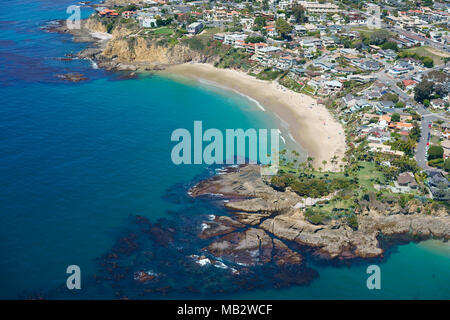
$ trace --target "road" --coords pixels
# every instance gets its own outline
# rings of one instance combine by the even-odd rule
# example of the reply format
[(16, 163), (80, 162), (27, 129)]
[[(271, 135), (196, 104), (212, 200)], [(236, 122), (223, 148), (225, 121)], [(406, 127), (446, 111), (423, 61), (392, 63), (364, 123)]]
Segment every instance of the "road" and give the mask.
[[(397, 80), (389, 76), (383, 71), (376, 73), (377, 78), (382, 82), (388, 85), (392, 91), (396, 93), (406, 104), (412, 106), (421, 117), (421, 136), (415, 151), (415, 158), (419, 167), (425, 170), (435, 170), (435, 168), (429, 167), (427, 163), (427, 146), (430, 129), (429, 127), (433, 121), (439, 120), (450, 121), (445, 115), (445, 113), (436, 114), (429, 111), (422, 104), (417, 102), (400, 88), (396, 84)], [(432, 69), (433, 70), (437, 70), (443, 68), (443, 66), (439, 66)], [(386, 63), (385, 68), (389, 67)], [(432, 71), (430, 69), (426, 72)]]
[[(440, 114), (435, 114), (428, 111), (422, 104), (418, 103), (410, 96), (397, 86), (396, 82), (401, 80), (399, 79), (394, 79), (387, 75), (384, 71), (392, 67), (385, 62), (381, 61), (384, 65), (384, 70), (381, 71), (375, 74), (379, 81), (387, 84), (393, 92), (395, 92), (404, 102), (413, 107), (422, 118), (421, 125), (421, 137), (416, 147), (415, 158), (419, 167), (425, 170), (436, 170), (436, 169), (428, 166), (427, 161), (427, 144), (430, 131), (429, 127), (432, 122), (441, 119), (439, 120), (449, 121), (448, 117), (446, 117), (444, 113)], [(417, 36), (421, 37), (425, 43), (434, 48), (450, 52), (450, 47), (413, 33)], [(398, 33), (404, 32), (404, 30), (383, 24), (383, 28), (387, 29), (393, 32)], [(430, 71), (443, 69), (445, 65), (443, 66), (437, 66), (424, 72), (424, 76)], [(344, 27), (344, 30), (348, 30), (352, 28)]]

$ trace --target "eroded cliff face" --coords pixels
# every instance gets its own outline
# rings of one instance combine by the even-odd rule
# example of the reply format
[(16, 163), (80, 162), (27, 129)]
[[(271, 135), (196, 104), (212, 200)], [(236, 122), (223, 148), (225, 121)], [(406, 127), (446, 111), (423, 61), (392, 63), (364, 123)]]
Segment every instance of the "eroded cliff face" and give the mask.
[(140, 37), (136, 38), (129, 38), (114, 36), (109, 42), (102, 55), (106, 58), (115, 59), (118, 63), (146, 65), (150, 66), (178, 64), (192, 61), (199, 62), (206, 62), (208, 58), (195, 51), (191, 50), (189, 47), (181, 44), (177, 44), (173, 46), (167, 46), (159, 44), (157, 41), (145, 39)]
[(107, 31), (107, 29), (105, 25), (101, 22), (97, 20), (93, 19), (87, 19), (84, 24), (84, 28), (85, 28), (92, 32), (101, 32), (106, 33)]

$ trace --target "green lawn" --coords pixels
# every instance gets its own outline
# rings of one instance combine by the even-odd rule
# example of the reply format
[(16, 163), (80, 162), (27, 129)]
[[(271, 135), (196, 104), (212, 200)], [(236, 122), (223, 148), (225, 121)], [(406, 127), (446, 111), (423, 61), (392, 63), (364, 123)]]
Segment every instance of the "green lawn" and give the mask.
[(153, 34), (156, 35), (172, 35), (174, 31), (170, 28), (166, 27), (163, 27), (153, 30)]
[(201, 32), (201, 36), (205, 36), (210, 37), (217, 33), (220, 33), (222, 31), (221, 28), (217, 27), (212, 27), (214, 28), (206, 28)]
[(301, 92), (306, 94), (315, 95), (316, 91), (314, 88), (308, 85), (305, 85), (301, 91)]
[(377, 183), (376, 180), (378, 179), (382, 184), (386, 182), (385, 181), (383, 174), (379, 171), (376, 170), (376, 166), (375, 163), (371, 162), (359, 162), (360, 169), (359, 169), (358, 173), (358, 177), (359, 185), (367, 189), (367, 190), (375, 192), (377, 190), (372, 186)]
[(404, 50), (407, 52), (410, 52), (418, 54), (420, 56), (424, 56), (433, 59), (435, 65), (439, 65), (444, 63), (443, 57), (450, 57), (450, 55), (446, 53), (430, 47), (428, 46), (422, 46), (420, 47), (416, 47)]
[[(376, 31), (383, 30), (385, 29), (371, 28), (370, 28), (366, 26), (359, 26), (357, 27), (352, 27), (351, 30), (359, 32), (361, 34), (365, 34), (363, 35), (369, 36)], [(394, 33), (390, 32), (388, 32), (392, 35), (394, 35)]]

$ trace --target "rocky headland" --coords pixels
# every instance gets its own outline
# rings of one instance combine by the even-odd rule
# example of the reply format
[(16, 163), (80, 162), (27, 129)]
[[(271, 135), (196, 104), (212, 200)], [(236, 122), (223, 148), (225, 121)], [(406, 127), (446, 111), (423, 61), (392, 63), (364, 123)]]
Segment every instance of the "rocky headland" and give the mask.
[(109, 33), (106, 25), (94, 17), (92, 17), (81, 21), (81, 29), (69, 29), (64, 21), (59, 21), (50, 27), (47, 31), (69, 34), (73, 36), (73, 41), (78, 42), (87, 42), (91, 43), (89, 47), (77, 54), (77, 58), (93, 60), (100, 68), (113, 71), (149, 71), (162, 70), (167, 67), (188, 62), (209, 63), (213, 63), (219, 58), (213, 55), (207, 55), (192, 49), (185, 43), (179, 43), (172, 45), (165, 43), (159, 39), (152, 38), (141, 35), (142, 30), (128, 26), (117, 26)]
[(304, 248), (312, 252), (314, 256), (327, 259), (343, 259), (383, 257), (384, 249), (381, 243), (383, 239), (400, 238), (410, 241), (437, 238), (446, 240), (450, 239), (450, 216), (444, 208), (434, 209), (428, 206), (418, 210), (418, 204), (412, 202), (403, 207), (397, 204), (384, 203), (375, 199), (362, 200), (357, 213), (357, 228), (350, 227), (343, 219), (335, 219), (314, 225), (305, 218), (304, 209), (307, 204), (317, 202), (321, 199), (304, 199), (290, 190), (283, 192), (275, 190), (260, 176), (260, 166), (249, 165), (228, 169), (225, 173), (203, 181), (190, 190), (191, 197), (219, 196), (224, 200), (223, 204), (228, 210), (230, 216), (215, 216), (211, 221), (205, 221), (199, 237), (213, 240), (204, 250), (216, 257), (247, 265), (262, 264), (273, 261), (278, 264), (289, 263), (302, 263), (303, 260), (299, 248)]

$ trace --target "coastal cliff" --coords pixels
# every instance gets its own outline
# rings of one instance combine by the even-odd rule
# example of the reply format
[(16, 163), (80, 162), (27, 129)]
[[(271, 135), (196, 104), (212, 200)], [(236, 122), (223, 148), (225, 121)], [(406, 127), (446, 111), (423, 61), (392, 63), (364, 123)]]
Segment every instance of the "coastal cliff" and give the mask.
[(127, 38), (114, 35), (100, 56), (106, 59), (111, 59), (112, 65), (115, 65), (119, 68), (126, 66), (130, 69), (135, 70), (140, 68), (147, 69), (157, 69), (165, 66), (184, 63), (192, 61), (195, 62), (208, 62), (209, 58), (191, 49), (187, 46), (182, 44), (176, 44), (172, 46), (161, 45), (156, 41), (143, 38)]
[(94, 17), (90, 17), (82, 22), (82, 28), (78, 30), (68, 30), (63, 22), (57, 31), (72, 34), (75, 42), (91, 42), (94, 44), (77, 55), (81, 58), (94, 60), (101, 67), (110, 70), (128, 70), (132, 71), (141, 70), (160, 70), (165, 68), (165, 67), (189, 62), (210, 63), (216, 62), (219, 58), (211, 54), (205, 54), (197, 50), (193, 50), (190, 46), (188, 42), (169, 43), (158, 38), (145, 36), (139, 34), (139, 29), (132, 25), (117, 25), (109, 31), (108, 25)]

